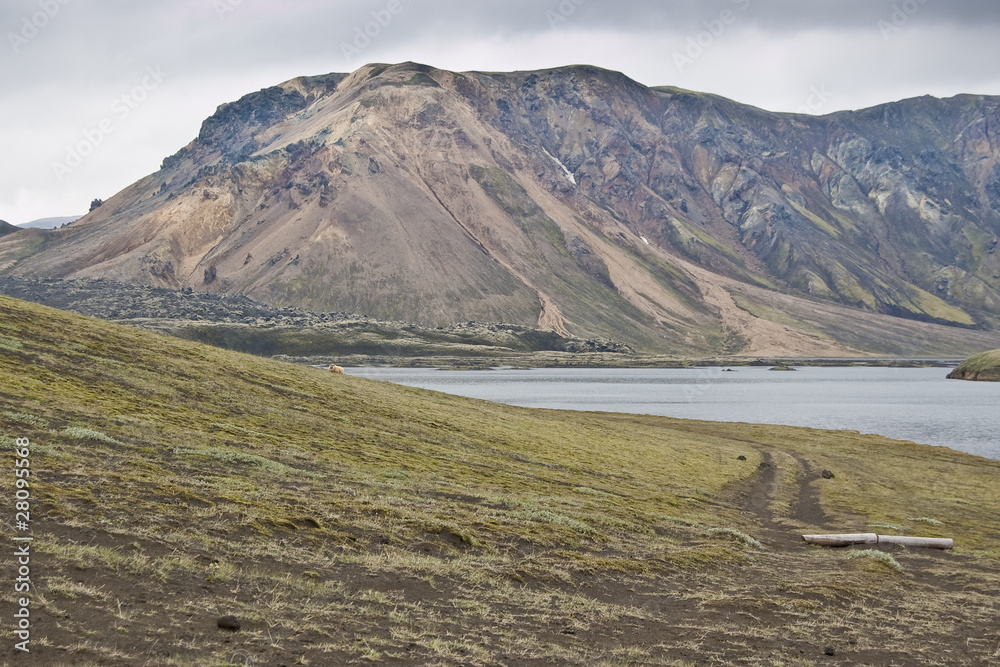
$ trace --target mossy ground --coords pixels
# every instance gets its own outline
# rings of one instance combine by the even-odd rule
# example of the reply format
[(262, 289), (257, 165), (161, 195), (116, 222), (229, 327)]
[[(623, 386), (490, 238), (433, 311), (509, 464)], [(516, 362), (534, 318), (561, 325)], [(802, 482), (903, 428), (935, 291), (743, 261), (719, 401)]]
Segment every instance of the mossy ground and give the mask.
[[(999, 658), (1000, 464), (956, 452), (850, 433), (630, 416), (520, 409), (278, 363), (0, 297), (0, 436), (9, 450), (17, 437), (32, 441), (32, 655), (4, 649), (3, 664), (152, 665), (400, 665), (989, 664)], [(899, 571), (874, 558), (847, 559), (847, 552), (806, 547), (798, 537), (803, 531), (860, 531), (875, 523), (913, 534), (955, 537), (953, 553), (892, 550)], [(235, 613), (244, 625), (236, 634), (216, 629), (215, 618)], [(13, 475), (4, 475), (0, 487), (12, 498)], [(13, 647), (12, 624), (4, 621), (3, 637)], [(827, 645), (837, 646), (837, 658), (823, 655)], [(9, 512), (3, 528), (14, 535)]]
[(988, 381), (1000, 381), (1000, 350), (992, 350), (975, 355), (967, 359), (958, 365), (949, 378)]

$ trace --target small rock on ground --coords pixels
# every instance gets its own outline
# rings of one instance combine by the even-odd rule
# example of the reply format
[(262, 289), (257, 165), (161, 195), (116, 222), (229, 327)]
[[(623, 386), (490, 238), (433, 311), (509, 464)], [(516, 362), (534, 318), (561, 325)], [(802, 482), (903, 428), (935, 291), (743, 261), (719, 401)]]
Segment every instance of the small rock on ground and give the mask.
[(233, 631), (236, 631), (240, 629), (241, 625), (238, 619), (233, 615), (226, 615), (217, 619), (217, 626), (221, 629)]

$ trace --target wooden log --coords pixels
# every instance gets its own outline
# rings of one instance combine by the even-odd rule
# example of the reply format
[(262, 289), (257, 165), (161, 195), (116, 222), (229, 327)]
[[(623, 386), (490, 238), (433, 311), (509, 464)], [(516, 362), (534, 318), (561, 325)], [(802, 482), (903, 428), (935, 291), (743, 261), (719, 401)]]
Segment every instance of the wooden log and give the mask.
[(899, 536), (881, 536), (880, 534), (878, 544), (899, 544), (911, 547), (917, 547), (943, 549), (950, 549), (954, 547), (954, 543), (953, 539), (947, 538), (933, 538), (921, 537)]
[(836, 534), (814, 535), (803, 535), (803, 540), (809, 543), (825, 546), (833, 546), (837, 547), (848, 546), (856, 544), (877, 544), (879, 535), (872, 533), (858, 533), (854, 534)]
[(954, 541), (949, 538), (936, 538), (901, 536), (884, 536), (871, 533), (856, 533), (854, 534), (833, 534), (803, 535), (803, 540), (809, 543), (823, 546), (840, 547), (862, 544), (898, 544), (910, 547), (945, 549), (950, 549), (954, 547)]

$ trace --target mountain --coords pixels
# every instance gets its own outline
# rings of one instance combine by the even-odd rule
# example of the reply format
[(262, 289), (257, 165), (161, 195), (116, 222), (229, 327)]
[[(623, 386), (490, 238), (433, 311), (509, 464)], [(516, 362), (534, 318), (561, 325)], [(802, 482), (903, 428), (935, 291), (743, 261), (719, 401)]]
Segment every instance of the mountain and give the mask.
[(19, 225), (20, 228), (53, 229), (80, 219), (82, 216), (77, 215), (73, 216), (67, 216), (43, 218)]
[(7, 221), (0, 220), (0, 236), (5, 236), (19, 230), (19, 227), (6, 222)]
[[(153, 285), (242, 294), (279, 306), (354, 312), (433, 327), (471, 319), (543, 326), (560, 334), (620, 340), (640, 350), (801, 355), (983, 350), (962, 332), (992, 329), (1000, 315), (1000, 165), (1000, 97), (966, 96), (943, 100), (928, 97), (820, 117), (768, 112), (714, 96), (677, 89), (645, 87), (618, 73), (586, 66), (516, 73), (452, 72), (407, 63), (365, 66), (353, 73), (298, 78), (221, 106), (190, 144), (164, 161), (160, 170), (130, 186), (69, 227), (0, 240), (0, 272), (18, 276), (102, 277)], [(882, 332), (899, 333), (889, 344)]]

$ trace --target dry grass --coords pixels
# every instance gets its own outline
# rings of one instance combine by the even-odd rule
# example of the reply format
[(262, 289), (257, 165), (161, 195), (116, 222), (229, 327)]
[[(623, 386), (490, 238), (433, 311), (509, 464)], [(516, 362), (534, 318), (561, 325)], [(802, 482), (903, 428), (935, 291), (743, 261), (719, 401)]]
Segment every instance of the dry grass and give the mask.
[[(968, 455), (855, 434), (631, 416), (534, 411), (448, 396), (253, 358), (0, 298), (0, 317), (19, 349), (0, 357), (2, 438), (31, 438), (38, 654), (46, 664), (181, 665), (272, 664), (545, 665), (807, 664), (824, 661), (827, 642), (861, 663), (984, 664), (996, 650), (1000, 465)], [(797, 533), (826, 525), (851, 531), (875, 522), (957, 539), (955, 554), (892, 551), (900, 572), (871, 557), (848, 560), (840, 553), (800, 545)], [(231, 636), (215, 628), (215, 617), (231, 613), (241, 618), (243, 630)], [(836, 480), (817, 480), (813, 471), (834, 469)], [(807, 504), (825, 515), (818, 519), (802, 512)]]

